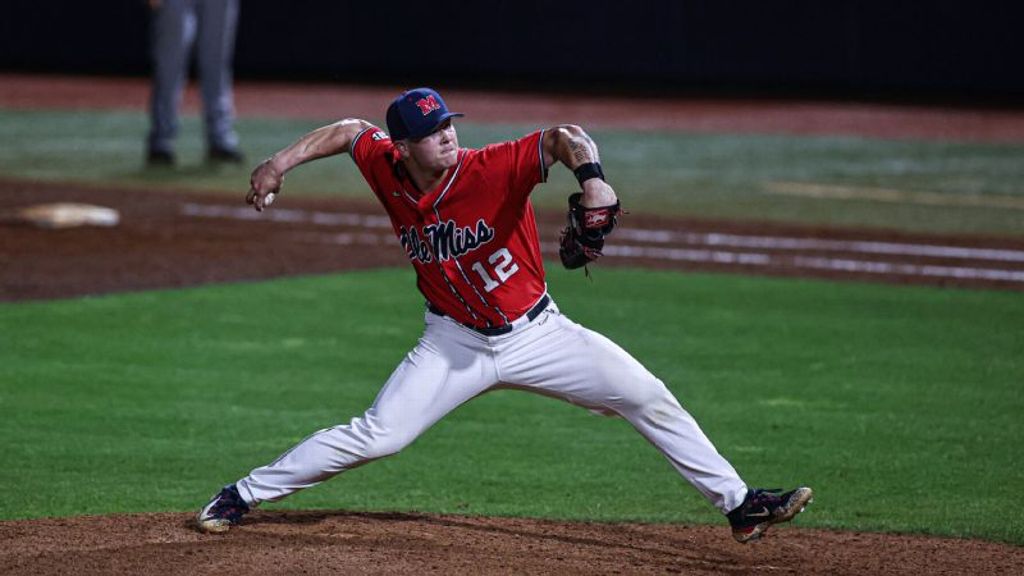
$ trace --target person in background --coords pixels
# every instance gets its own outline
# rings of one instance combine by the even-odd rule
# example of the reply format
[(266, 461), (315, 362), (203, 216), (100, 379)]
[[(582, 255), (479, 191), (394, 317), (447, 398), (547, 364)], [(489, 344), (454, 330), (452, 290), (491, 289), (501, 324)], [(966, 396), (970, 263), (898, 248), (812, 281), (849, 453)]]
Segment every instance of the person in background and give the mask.
[(150, 107), (151, 125), (147, 141), (147, 164), (154, 166), (172, 166), (176, 162), (174, 143), (179, 127), (179, 109), (185, 84), (188, 77), (188, 65), (195, 44), (202, 103), (208, 161), (214, 163), (241, 163), (245, 159), (239, 149), (239, 138), (234, 129), (234, 111), (232, 87), (232, 63), (239, 7), (239, 0), (147, 0), (151, 11), (152, 89)]

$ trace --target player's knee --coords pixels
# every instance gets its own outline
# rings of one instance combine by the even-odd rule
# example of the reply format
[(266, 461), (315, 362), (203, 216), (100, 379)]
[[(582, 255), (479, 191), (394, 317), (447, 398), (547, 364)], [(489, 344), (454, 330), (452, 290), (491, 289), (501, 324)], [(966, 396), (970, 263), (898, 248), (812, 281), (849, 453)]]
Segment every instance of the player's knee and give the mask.
[(660, 405), (672, 398), (671, 394), (660, 380), (651, 376), (630, 383), (627, 390), (622, 397), (622, 411), (627, 412), (634, 412), (648, 410)]
[(371, 441), (367, 443), (365, 457), (368, 459), (377, 459), (397, 454), (407, 446), (414, 440), (415, 436), (413, 435), (397, 433), (384, 434), (376, 435)]

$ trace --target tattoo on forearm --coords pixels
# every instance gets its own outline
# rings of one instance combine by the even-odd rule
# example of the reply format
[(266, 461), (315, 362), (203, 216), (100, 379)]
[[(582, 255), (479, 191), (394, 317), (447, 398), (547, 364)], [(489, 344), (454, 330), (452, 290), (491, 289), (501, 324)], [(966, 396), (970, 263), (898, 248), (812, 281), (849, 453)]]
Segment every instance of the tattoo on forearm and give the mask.
[(591, 148), (585, 140), (581, 139), (571, 139), (569, 142), (569, 147), (572, 154), (573, 158), (577, 164), (581, 164), (596, 161), (596, 158)]

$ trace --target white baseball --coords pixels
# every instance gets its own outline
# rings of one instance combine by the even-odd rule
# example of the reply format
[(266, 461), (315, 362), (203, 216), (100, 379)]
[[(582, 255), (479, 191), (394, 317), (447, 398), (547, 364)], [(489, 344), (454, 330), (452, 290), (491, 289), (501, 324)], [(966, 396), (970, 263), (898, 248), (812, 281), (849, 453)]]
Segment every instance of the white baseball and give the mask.
[(268, 193), (264, 200), (264, 207), (269, 207), (273, 202), (276, 196), (276, 194), (272, 193)]

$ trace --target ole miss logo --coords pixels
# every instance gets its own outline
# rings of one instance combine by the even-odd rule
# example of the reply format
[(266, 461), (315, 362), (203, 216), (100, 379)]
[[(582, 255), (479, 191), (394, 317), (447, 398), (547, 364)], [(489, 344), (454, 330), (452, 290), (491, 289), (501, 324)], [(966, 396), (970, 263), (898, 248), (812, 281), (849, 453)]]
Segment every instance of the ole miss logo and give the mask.
[(440, 105), (432, 94), (417, 101), (416, 104), (419, 108), (422, 114), (425, 116), (436, 110), (440, 109)]
[(399, 240), (411, 260), (426, 263), (432, 262), (435, 257), (442, 262), (465, 255), (492, 241), (496, 235), (496, 231), (481, 217), (474, 226), (458, 226), (453, 218), (422, 227), (422, 235), (414, 225), (407, 229), (403, 225), (399, 230)]

